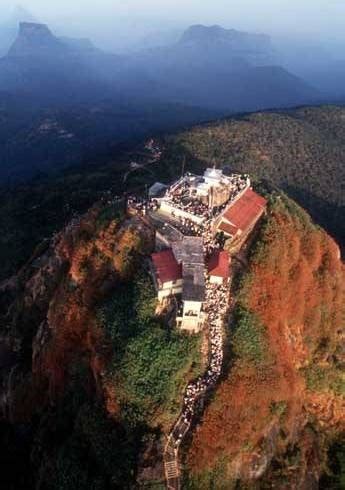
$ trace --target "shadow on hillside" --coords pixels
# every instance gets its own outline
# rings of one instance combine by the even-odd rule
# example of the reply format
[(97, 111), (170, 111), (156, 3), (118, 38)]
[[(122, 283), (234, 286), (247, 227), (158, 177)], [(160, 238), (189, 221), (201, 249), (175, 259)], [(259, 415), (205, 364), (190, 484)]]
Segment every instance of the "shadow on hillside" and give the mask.
[(325, 199), (320, 198), (300, 187), (294, 186), (282, 186), (283, 190), (309, 213), (315, 223), (325, 229), (338, 243), (344, 257), (345, 249), (345, 222), (344, 218), (345, 212), (345, 206), (331, 204)]

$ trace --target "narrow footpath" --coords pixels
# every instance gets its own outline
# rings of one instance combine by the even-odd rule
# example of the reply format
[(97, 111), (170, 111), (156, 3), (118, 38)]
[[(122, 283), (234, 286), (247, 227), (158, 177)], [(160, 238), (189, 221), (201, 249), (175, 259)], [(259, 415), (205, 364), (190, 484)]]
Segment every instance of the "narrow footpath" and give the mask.
[(228, 284), (223, 286), (211, 284), (207, 278), (206, 285), (206, 292), (205, 311), (207, 315), (207, 323), (210, 345), (210, 358), (207, 370), (203, 375), (188, 384), (184, 396), (183, 409), (177, 421), (169, 435), (164, 451), (164, 465), (167, 489), (170, 490), (177, 490), (181, 489), (181, 473), (179, 465), (179, 449), (182, 442), (190, 428), (195, 414), (197, 402), (206, 395), (208, 391), (214, 388), (218, 380), (222, 370), (223, 358), (223, 350), (224, 326), (229, 306), (230, 292), (230, 285)]

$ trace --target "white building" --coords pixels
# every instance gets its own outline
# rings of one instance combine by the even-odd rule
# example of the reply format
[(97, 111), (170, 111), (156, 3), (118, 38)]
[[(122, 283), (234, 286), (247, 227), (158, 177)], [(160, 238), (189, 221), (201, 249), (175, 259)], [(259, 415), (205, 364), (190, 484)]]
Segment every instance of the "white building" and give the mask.
[(182, 293), (182, 287), (183, 283), (182, 276), (182, 266), (176, 260), (172, 250), (165, 250), (151, 255), (152, 261), (153, 277), (159, 302), (163, 300), (163, 299), (173, 295), (177, 295)]
[(205, 317), (202, 310), (205, 299), (205, 268), (203, 246), (203, 239), (199, 237), (184, 237), (182, 241), (173, 244), (173, 252), (176, 259), (182, 266), (182, 276), (183, 280), (182, 295), (182, 302), (183, 306), (181, 315), (177, 316), (177, 325), (181, 328), (193, 332), (199, 332), (202, 328)]
[(154, 184), (151, 189), (155, 192), (159, 189), (163, 194), (159, 194), (155, 199), (158, 205), (159, 212), (165, 215), (180, 221), (189, 221), (199, 226), (209, 219), (211, 213), (213, 213), (215, 208), (222, 208), (251, 185), (248, 176), (236, 175), (232, 175), (228, 176), (224, 175), (221, 169), (209, 168), (205, 171), (203, 176), (188, 174), (178, 180), (173, 184), (164, 192), (164, 187), (159, 183)]
[(177, 316), (177, 326), (182, 329), (194, 333), (200, 332), (205, 319), (205, 315), (203, 311), (203, 304), (205, 300), (205, 268), (203, 250), (203, 239), (198, 237), (183, 237), (183, 239), (173, 244), (171, 249), (152, 254), (152, 263), (153, 275), (159, 301), (173, 295), (181, 295), (182, 303), (182, 307)]
[(231, 260), (230, 255), (227, 251), (223, 250), (218, 250), (213, 253), (209, 259), (207, 264), (209, 277), (211, 283), (221, 285), (226, 283), (229, 281), (230, 273), (230, 266)]

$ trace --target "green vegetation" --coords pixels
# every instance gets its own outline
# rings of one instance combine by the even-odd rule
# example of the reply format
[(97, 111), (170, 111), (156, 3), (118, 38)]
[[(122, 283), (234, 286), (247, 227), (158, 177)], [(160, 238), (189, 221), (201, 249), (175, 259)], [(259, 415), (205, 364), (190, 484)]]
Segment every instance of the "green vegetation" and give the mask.
[(235, 356), (239, 361), (252, 364), (257, 367), (263, 364), (267, 361), (267, 345), (265, 328), (256, 316), (242, 306), (237, 306), (234, 315), (234, 322), (233, 320), (234, 330), (231, 340), (232, 350)]
[(192, 336), (167, 329), (163, 322), (156, 318), (154, 313), (156, 304), (154, 288), (149, 277), (143, 273), (139, 273), (135, 280), (129, 284), (125, 284), (116, 291), (116, 295), (100, 309), (99, 318), (111, 339), (114, 350), (114, 359), (108, 373), (109, 382), (116, 383), (118, 394), (124, 417), (131, 424), (142, 422), (151, 423), (158, 414), (158, 412), (169, 418), (175, 417), (180, 407), (180, 395), (184, 385), (190, 377), (196, 374), (200, 368), (200, 340), (198, 336)]
[(285, 415), (287, 410), (287, 402), (283, 400), (282, 401), (274, 402), (271, 403), (270, 408), (272, 414), (281, 417)]
[(120, 365), (119, 376), (122, 380), (120, 393), (124, 393), (122, 403), (125, 408), (128, 403), (146, 417), (154, 414), (157, 409), (163, 412), (165, 408), (176, 413), (180, 405), (181, 389), (187, 380), (186, 374), (197, 356), (198, 343), (196, 338), (189, 338), (185, 335), (173, 333), (169, 335), (160, 328), (152, 326), (154, 330), (145, 332), (134, 339), (128, 345), (127, 351)]
[(325, 106), (272, 113), (259, 113), (198, 126), (172, 137), (168, 141), (171, 152), (171, 161), (177, 161), (176, 153), (180, 154), (180, 161), (186, 156), (187, 170), (202, 168), (212, 163), (227, 170), (249, 173), (255, 182), (263, 180), (273, 189), (278, 186), (305, 208), (312, 216), (315, 221), (324, 227), (343, 244), (345, 243), (345, 225), (341, 217), (344, 213), (345, 202), (342, 184), (345, 179), (344, 169), (345, 153), (344, 107)]
[(97, 156), (91, 154), (83, 165), (48, 178), (38, 178), (34, 182), (11, 189), (0, 191), (0, 254), (2, 261), (0, 279), (7, 277), (26, 261), (40, 242), (62, 227), (74, 213), (84, 212), (107, 191), (120, 195), (123, 191), (142, 190), (155, 180), (170, 181), (180, 174), (185, 160), (185, 171), (202, 172), (205, 167), (213, 163), (223, 167), (227, 171), (249, 172), (256, 184), (263, 179), (269, 186), (282, 188), (312, 214), (314, 220), (323, 226), (343, 245), (345, 241), (344, 209), (345, 205), (342, 183), (345, 179), (344, 172), (345, 150), (344, 107), (318, 107), (275, 113), (260, 113), (196, 127), (184, 132), (164, 138), (163, 143), (165, 147), (161, 165), (151, 166), (149, 171), (133, 174), (124, 187), (123, 177), (131, 160), (144, 162), (142, 148), (120, 149)]
[(335, 395), (345, 396), (345, 377), (344, 373), (342, 369), (338, 369), (334, 366), (330, 367), (325, 367), (315, 364), (313, 364), (303, 369), (302, 372), (305, 377), (308, 389), (312, 391), (320, 392), (325, 391), (332, 391)]
[(228, 480), (226, 473), (226, 458), (224, 458), (219, 460), (217, 464), (211, 469), (205, 470), (197, 475), (186, 475), (186, 480), (184, 483), (184, 487), (187, 490), (209, 490), (213, 489), (222, 490), (234, 490), (238, 488), (235, 480)]
[(97, 217), (97, 225), (98, 229), (102, 229), (106, 227), (110, 222), (115, 221), (119, 222), (123, 220), (124, 216), (125, 206), (125, 200), (118, 200), (120, 201), (109, 206), (104, 207)]

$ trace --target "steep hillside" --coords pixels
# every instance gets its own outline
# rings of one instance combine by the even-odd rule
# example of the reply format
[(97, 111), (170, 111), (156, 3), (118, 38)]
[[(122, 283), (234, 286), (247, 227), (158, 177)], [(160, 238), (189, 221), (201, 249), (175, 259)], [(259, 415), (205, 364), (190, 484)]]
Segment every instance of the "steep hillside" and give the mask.
[(199, 370), (199, 339), (171, 331), (155, 313), (156, 304), (152, 284), (142, 265), (143, 259), (152, 249), (153, 238), (152, 229), (138, 220), (124, 217), (120, 206), (114, 202), (111, 206), (96, 205), (79, 220), (73, 220), (45, 249), (37, 250), (36, 254), (18, 275), (0, 285), (0, 484), (1, 488), (70, 490), (133, 488), (136, 478), (162, 479), (161, 438), (163, 428), (170, 426), (179, 409), (179, 393), (189, 377)]
[[(171, 329), (164, 320), (166, 312), (160, 318), (155, 315), (156, 302), (152, 284), (142, 265), (153, 244), (153, 230), (140, 219), (124, 217), (120, 201), (94, 206), (78, 220), (74, 220), (49, 243), (41, 247), (19, 273), (0, 285), (0, 428), (0, 481), (3, 488), (65, 490), (133, 488), (144, 483), (157, 485), (163, 478), (162, 457), (163, 432), (167, 433), (178, 415), (184, 386), (202, 370), (200, 337), (185, 335)], [(312, 224), (305, 212), (287, 198), (273, 197), (268, 216), (252, 253), (250, 264), (237, 293), (237, 306), (228, 331), (228, 360), (222, 381), (209, 405), (187, 453), (187, 485), (193, 489), (230, 488), (234, 480), (240, 479), (244, 486), (254, 480), (265, 489), (273, 482), (281, 488), (294, 488), (297, 481), (313, 486), (326, 468), (328, 450), (330, 473), (323, 475), (324, 482), (338, 482), (342, 460), (340, 434), (343, 429), (344, 391), (342, 372), (344, 365), (342, 318), (344, 299), (344, 272), (337, 245), (321, 230)]]
[[(333, 440), (339, 438), (345, 429), (344, 418), (345, 398), (343, 341), (345, 333), (343, 322), (345, 311), (345, 270), (339, 256), (339, 248), (324, 232), (312, 224), (307, 214), (292, 201), (284, 197), (275, 197), (271, 202), (268, 216), (252, 252), (248, 269), (242, 278), (236, 297), (236, 308), (229, 325), (228, 335), (231, 349), (228, 369), (195, 434), (187, 458), (189, 473), (189, 487), (197, 489), (266, 488), (317, 488), (319, 477), (326, 470), (327, 452)], [(237, 479), (242, 485), (236, 486)]]
[(345, 242), (345, 223), (343, 217), (345, 210), (345, 195), (344, 191), (345, 171), (345, 108), (330, 106), (317, 108), (305, 108), (288, 112), (260, 113), (231, 119), (193, 128), (169, 139), (171, 161), (181, 167), (182, 158), (186, 157), (187, 165), (203, 167), (211, 162), (228, 170), (235, 170), (248, 173), (258, 180), (262, 179), (284, 190), (312, 214), (313, 219), (330, 233), (344, 246)]

